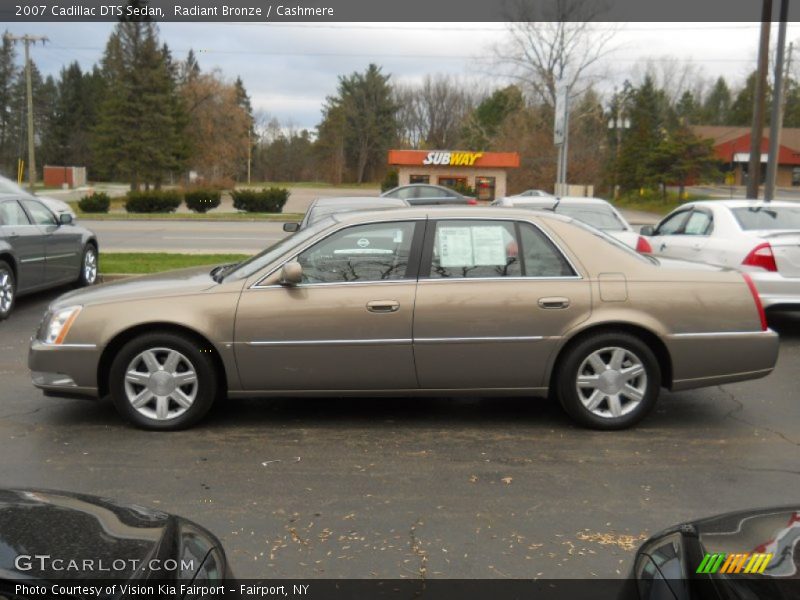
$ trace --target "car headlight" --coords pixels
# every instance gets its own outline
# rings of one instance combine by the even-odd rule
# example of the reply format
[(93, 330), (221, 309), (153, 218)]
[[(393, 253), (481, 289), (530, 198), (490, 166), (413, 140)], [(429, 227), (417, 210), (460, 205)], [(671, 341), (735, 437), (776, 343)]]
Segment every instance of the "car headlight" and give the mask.
[(83, 306), (71, 306), (53, 312), (45, 322), (42, 331), (41, 340), (48, 344), (62, 344), (70, 329), (81, 310)]

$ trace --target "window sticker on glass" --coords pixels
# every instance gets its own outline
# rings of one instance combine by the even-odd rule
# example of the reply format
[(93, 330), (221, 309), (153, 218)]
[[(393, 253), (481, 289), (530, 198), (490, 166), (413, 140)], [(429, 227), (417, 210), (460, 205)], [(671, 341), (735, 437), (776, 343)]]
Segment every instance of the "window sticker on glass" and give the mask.
[(468, 267), (473, 266), (473, 258), (471, 229), (467, 227), (441, 226), (438, 230), (438, 244), (439, 262), (442, 267)]
[(481, 226), (472, 228), (472, 241), (474, 266), (488, 266), (505, 265), (507, 261), (506, 244), (503, 226)]
[(395, 243), (399, 244), (403, 242), (403, 230), (399, 229), (397, 229), (394, 234), (393, 243)]

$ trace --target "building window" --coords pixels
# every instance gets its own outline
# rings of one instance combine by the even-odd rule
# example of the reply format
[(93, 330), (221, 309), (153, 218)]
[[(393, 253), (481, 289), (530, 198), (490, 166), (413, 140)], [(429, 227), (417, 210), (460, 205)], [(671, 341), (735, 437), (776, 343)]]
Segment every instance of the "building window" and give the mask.
[(409, 184), (426, 184), (430, 183), (430, 176), (428, 175), (413, 174), (409, 176)]
[(496, 177), (489, 177), (479, 176), (474, 180), (476, 181), (475, 188), (477, 199), (480, 200), (490, 201), (495, 199)]
[(438, 184), (442, 186), (448, 187), (454, 189), (462, 188), (467, 186), (467, 177), (441, 176), (438, 179)]

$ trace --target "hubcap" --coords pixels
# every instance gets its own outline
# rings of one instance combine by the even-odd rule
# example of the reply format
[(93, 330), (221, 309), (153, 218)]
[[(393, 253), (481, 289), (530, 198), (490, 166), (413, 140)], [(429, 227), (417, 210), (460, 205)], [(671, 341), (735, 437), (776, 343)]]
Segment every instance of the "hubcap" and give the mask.
[(631, 351), (621, 347), (607, 347), (594, 352), (585, 359), (578, 370), (576, 385), (579, 398), (588, 411), (597, 416), (605, 418), (614, 418), (624, 416), (635, 410), (644, 398), (647, 387), (647, 375), (642, 361)]
[(13, 302), (14, 294), (13, 284), (11, 274), (6, 270), (0, 270), (0, 313), (6, 314), (11, 308)]
[(92, 249), (87, 249), (84, 260), (83, 271), (84, 269), (84, 278), (87, 283), (92, 284), (95, 282), (97, 275), (97, 253)]
[(173, 419), (185, 413), (193, 404), (196, 398), (198, 389), (198, 381), (195, 369), (191, 362), (180, 352), (167, 348), (152, 348), (140, 353), (129, 363), (125, 376), (125, 391), (127, 399), (135, 410), (147, 418), (159, 420)]

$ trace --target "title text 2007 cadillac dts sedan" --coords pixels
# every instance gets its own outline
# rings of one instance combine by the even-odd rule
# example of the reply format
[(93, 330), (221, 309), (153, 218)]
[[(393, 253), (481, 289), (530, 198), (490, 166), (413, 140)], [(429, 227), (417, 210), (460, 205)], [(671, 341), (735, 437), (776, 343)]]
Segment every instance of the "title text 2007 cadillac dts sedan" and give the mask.
[(761, 377), (773, 370), (779, 349), (777, 335), (769, 330), (753, 284), (739, 272), (643, 256), (587, 226), (558, 215), (497, 208), (413, 208), (327, 218), (238, 265), (185, 270), (109, 284), (64, 295), (51, 304), (31, 345), (29, 361), (34, 383), (49, 395), (103, 397), (109, 393), (121, 415), (141, 427), (165, 430), (191, 426), (223, 397), (278, 395), (540, 395), (552, 392), (571, 416), (590, 428), (617, 429), (635, 424), (652, 409), (661, 387), (680, 390)]

